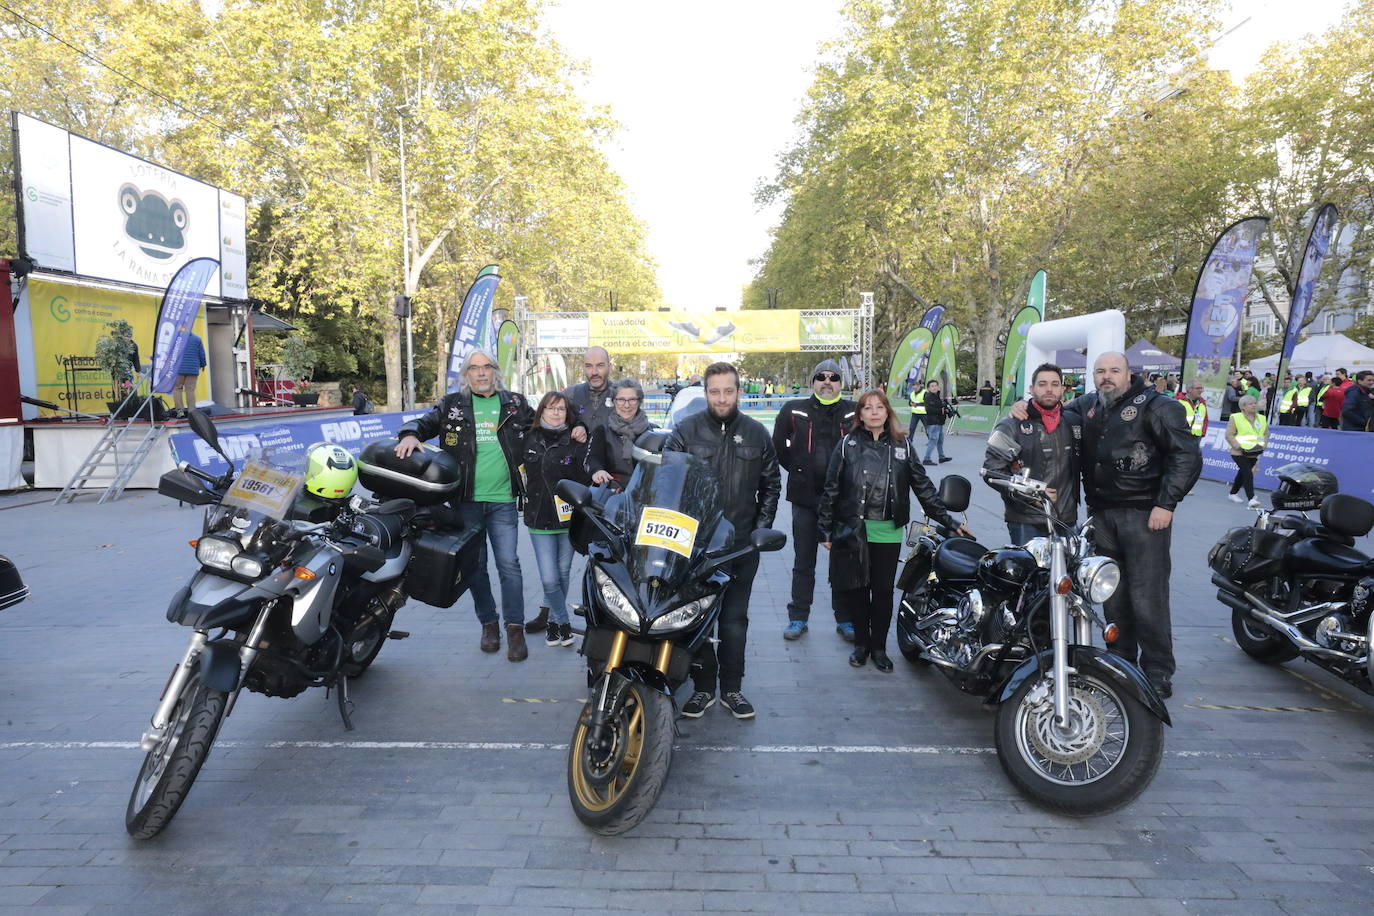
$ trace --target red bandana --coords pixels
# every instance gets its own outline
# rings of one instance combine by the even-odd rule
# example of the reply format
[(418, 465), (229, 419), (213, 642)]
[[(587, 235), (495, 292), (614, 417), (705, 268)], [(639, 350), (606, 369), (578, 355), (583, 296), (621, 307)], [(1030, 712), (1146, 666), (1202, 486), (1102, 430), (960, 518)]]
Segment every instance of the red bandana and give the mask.
[(1047, 433), (1054, 433), (1061, 420), (1061, 406), (1057, 404), (1053, 409), (1049, 410), (1044, 409), (1037, 402), (1033, 401), (1031, 403), (1040, 414)]

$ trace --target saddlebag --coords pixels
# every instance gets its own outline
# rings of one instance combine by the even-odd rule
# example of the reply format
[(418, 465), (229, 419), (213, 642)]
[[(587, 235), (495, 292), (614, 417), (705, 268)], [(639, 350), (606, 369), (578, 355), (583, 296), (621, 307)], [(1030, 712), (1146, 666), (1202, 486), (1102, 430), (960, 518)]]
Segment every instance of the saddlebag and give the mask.
[(451, 607), (471, 585), (482, 545), (479, 531), (423, 531), (416, 537), (405, 575), (405, 592), (411, 597), (423, 603), (442, 608)]
[(1255, 527), (1233, 528), (1215, 544), (1208, 555), (1209, 565), (1214, 571), (1239, 584), (1258, 581), (1280, 573), (1281, 562), (1289, 541), (1279, 533)]

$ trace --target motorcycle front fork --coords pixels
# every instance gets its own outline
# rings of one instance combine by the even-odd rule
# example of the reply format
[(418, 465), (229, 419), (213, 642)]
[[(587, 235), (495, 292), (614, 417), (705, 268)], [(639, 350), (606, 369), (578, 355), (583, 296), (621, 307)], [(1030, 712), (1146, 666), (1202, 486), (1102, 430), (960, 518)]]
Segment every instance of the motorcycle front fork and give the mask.
[[(1069, 648), (1071, 644), (1091, 645), (1091, 624), (1087, 614), (1077, 609), (1071, 610), (1069, 595), (1061, 592), (1060, 583), (1067, 581), (1067, 563), (1064, 556), (1062, 545), (1057, 545), (1051, 560), (1051, 623), (1053, 703), (1055, 724), (1060, 727), (1068, 727), (1069, 675), (1077, 673), (1068, 663)], [(1073, 629), (1072, 639), (1069, 634), (1071, 624)]]
[[(614, 734), (609, 725), (622, 705), (629, 680), (615, 670), (620, 667), (628, 641), (628, 634), (624, 631), (616, 631), (608, 656), (603, 668), (603, 676), (596, 682), (596, 691), (591, 701), (591, 710), (588, 725), (588, 741), (591, 748), (602, 756), (609, 754), (614, 745)], [(655, 660), (655, 668), (666, 677), (672, 656), (672, 642), (664, 639), (659, 645)]]

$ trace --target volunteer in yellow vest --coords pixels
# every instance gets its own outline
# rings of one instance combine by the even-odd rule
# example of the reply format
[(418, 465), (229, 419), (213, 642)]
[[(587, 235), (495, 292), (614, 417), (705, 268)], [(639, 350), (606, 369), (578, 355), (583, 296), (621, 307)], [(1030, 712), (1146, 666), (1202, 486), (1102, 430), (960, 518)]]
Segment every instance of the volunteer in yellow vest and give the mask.
[(1241, 489), (1245, 491), (1249, 508), (1258, 509), (1261, 505), (1254, 495), (1254, 469), (1267, 442), (1267, 421), (1257, 410), (1258, 404), (1256, 397), (1245, 395), (1240, 400), (1240, 412), (1232, 414), (1228, 421), (1225, 437), (1230, 449), (1230, 453), (1238, 469), (1230, 491), (1230, 499), (1237, 503), (1246, 501), (1238, 494)]
[(911, 408), (911, 419), (909, 428), (908, 437), (914, 436), (916, 430), (919, 424), (925, 421), (926, 408), (924, 399), (926, 386), (924, 382), (918, 382), (913, 386), (909, 395), (909, 401)]
[(1280, 424), (1284, 426), (1301, 426), (1307, 414), (1311, 401), (1312, 390), (1305, 376), (1300, 376), (1296, 381), (1295, 387), (1285, 392), (1281, 404)]
[(1207, 405), (1203, 398), (1203, 386), (1201, 381), (1195, 379), (1188, 384), (1185, 394), (1178, 398), (1184, 409), (1191, 433), (1199, 439), (1204, 436), (1208, 425)]

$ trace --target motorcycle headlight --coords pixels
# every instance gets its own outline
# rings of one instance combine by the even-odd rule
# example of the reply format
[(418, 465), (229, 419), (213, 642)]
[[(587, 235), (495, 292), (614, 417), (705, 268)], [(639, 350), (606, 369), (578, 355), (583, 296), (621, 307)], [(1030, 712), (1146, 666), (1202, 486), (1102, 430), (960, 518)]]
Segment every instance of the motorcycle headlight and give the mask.
[(232, 559), (230, 565), (232, 571), (237, 574), (246, 578), (255, 579), (259, 578), (263, 575), (264, 566), (261, 559), (245, 554), (240, 554)]
[(686, 628), (693, 623), (711, 607), (718, 598), (719, 594), (713, 594), (693, 601), (672, 610), (655, 619), (652, 623), (649, 630), (650, 634), (664, 634)]
[(1079, 586), (1084, 596), (1093, 604), (1099, 604), (1110, 598), (1116, 591), (1120, 583), (1120, 569), (1115, 560), (1105, 557), (1090, 556), (1080, 561), (1076, 573)]
[(214, 537), (201, 537), (196, 548), (196, 557), (198, 562), (210, 568), (231, 571), (234, 558), (240, 554), (240, 545), (235, 541)]
[(610, 614), (631, 630), (639, 631), (641, 623), (641, 616), (633, 603), (608, 574), (599, 567), (594, 567), (594, 577), (602, 604)]

